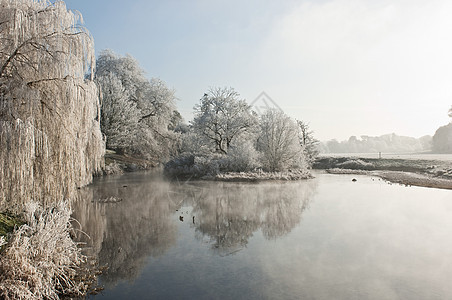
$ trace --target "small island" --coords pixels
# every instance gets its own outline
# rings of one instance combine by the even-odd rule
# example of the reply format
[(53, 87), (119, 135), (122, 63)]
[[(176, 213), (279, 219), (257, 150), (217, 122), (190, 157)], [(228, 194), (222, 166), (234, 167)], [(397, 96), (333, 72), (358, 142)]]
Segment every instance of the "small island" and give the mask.
[(317, 141), (305, 122), (294, 120), (281, 111), (275, 108), (267, 110), (259, 116), (246, 101), (239, 98), (239, 94), (232, 88), (213, 88), (201, 98), (199, 105), (195, 106), (194, 117), (193, 121), (183, 129), (179, 150), (179, 154), (166, 163), (164, 169), (165, 174), (172, 178), (195, 178), (234, 181), (279, 180), (291, 180), (306, 179), (311, 177), (309, 170), (318, 152), (316, 147)]

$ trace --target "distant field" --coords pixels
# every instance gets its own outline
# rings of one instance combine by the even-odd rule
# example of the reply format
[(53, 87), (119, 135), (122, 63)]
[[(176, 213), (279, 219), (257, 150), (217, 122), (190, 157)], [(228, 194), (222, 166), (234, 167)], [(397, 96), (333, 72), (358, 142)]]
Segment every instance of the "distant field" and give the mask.
[[(442, 154), (420, 153), (408, 153), (404, 154), (396, 153), (381, 153), (381, 158), (388, 159), (401, 159), (424, 160), (431, 160), (448, 161), (452, 161), (452, 154)], [(323, 153), (319, 155), (322, 157), (349, 157), (370, 158), (379, 158), (379, 153)]]

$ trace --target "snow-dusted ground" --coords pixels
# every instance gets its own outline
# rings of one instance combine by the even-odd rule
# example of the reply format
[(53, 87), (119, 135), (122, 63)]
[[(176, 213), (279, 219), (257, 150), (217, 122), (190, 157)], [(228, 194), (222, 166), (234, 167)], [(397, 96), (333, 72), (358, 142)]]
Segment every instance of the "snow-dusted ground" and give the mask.
[(379, 153), (377, 152), (375, 153), (324, 153), (320, 154), (320, 157), (342, 157), (369, 158), (398, 159), (421, 160), (431, 160), (448, 161), (452, 161), (452, 154), (443, 154), (421, 153), (381, 153), (381, 158)]
[(432, 175), (418, 173), (398, 171), (372, 171), (358, 170), (344, 169), (335, 168), (331, 169), (327, 169), (326, 172), (333, 174), (356, 174), (363, 175), (376, 176), (393, 183), (396, 183), (404, 185), (425, 187), (447, 189), (452, 189), (452, 178), (450, 179), (445, 178), (441, 177), (436, 177)]
[(379, 154), (354, 154), (325, 154), (320, 156), (316, 161), (314, 165), (315, 169), (325, 169), (327, 172), (337, 174), (366, 174), (380, 177), (388, 181), (405, 185), (428, 187), (447, 189), (452, 189), (452, 154), (382, 154), (380, 159)]
[(213, 177), (206, 177), (203, 179), (211, 179), (225, 181), (253, 181), (276, 180), (281, 180), (285, 181), (292, 180), (296, 180), (312, 178), (312, 175), (308, 171), (298, 170), (293, 171), (277, 172), (264, 172), (260, 171), (252, 172), (235, 172), (221, 173)]

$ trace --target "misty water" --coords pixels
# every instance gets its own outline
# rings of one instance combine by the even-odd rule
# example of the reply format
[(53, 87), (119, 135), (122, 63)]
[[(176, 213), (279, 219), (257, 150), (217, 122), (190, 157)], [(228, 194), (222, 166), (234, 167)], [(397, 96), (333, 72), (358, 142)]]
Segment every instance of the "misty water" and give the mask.
[[(197, 181), (185, 182), (171, 182), (162, 178), (158, 172), (106, 177), (81, 190), (82, 200), (74, 204), (74, 216), (91, 239), (80, 235), (90, 248), (87, 254), (96, 256), (101, 264), (109, 267), (99, 279), (105, 290), (94, 299), (445, 299), (452, 295), (450, 280), (452, 276), (452, 191), (392, 185), (372, 177), (315, 173), (316, 179), (293, 182), (233, 183)], [(108, 197), (121, 198), (119, 203), (100, 203)]]

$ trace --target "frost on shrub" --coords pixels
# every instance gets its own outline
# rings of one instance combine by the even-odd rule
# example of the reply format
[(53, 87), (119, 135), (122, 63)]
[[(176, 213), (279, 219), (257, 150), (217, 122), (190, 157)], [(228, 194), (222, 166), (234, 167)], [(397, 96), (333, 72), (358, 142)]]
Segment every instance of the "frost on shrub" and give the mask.
[(225, 160), (225, 156), (220, 154), (199, 155), (187, 154), (187, 153), (182, 155), (171, 160), (165, 164), (164, 170), (165, 174), (171, 177), (180, 177), (185, 178), (190, 177), (199, 178), (205, 176), (214, 176), (220, 173), (220, 171), (225, 170), (226, 161)]
[(195, 156), (191, 154), (186, 154), (182, 155), (172, 159), (165, 164), (164, 169), (164, 173), (169, 176), (172, 177), (188, 177), (192, 175), (192, 168), (193, 170)]
[(77, 274), (86, 262), (87, 258), (81, 254), (81, 250), (70, 236), (71, 225), (70, 220), (71, 211), (66, 203), (60, 203), (58, 207), (44, 210), (36, 203), (26, 204), (25, 218), (27, 223), (15, 230), (9, 243), (1, 254), (0, 265), (0, 295), (2, 299), (59, 299), (59, 295), (81, 296), (87, 292), (90, 286), (85, 282)]
[(120, 165), (116, 162), (114, 162), (109, 164), (108, 164), (104, 166), (103, 173), (106, 175), (112, 175), (119, 174), (123, 174), (124, 172)]
[(207, 155), (210, 153), (214, 152), (215, 149), (210, 145), (205, 143), (205, 141), (200, 135), (195, 133), (193, 131), (189, 131), (181, 136), (181, 147), (180, 152), (185, 154), (189, 153), (195, 155)]
[(243, 141), (231, 147), (225, 159), (225, 164), (228, 172), (244, 172), (253, 170), (259, 166), (258, 161), (258, 157), (259, 155), (251, 141)]
[(226, 169), (225, 162), (225, 156), (221, 154), (211, 154), (207, 156), (195, 156), (194, 163), (194, 173), (197, 177), (210, 176), (214, 176), (218, 174), (222, 171)]

